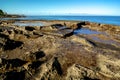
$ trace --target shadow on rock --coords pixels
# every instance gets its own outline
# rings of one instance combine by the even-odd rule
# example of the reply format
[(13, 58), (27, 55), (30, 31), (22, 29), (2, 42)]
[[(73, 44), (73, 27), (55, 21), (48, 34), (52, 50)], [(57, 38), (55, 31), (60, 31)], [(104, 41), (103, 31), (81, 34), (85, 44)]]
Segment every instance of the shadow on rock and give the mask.
[(4, 46), (4, 50), (12, 50), (18, 47), (19, 47), (24, 43), (20, 41), (8, 40), (7, 40)]
[(79, 22), (81, 23), (77, 23), (77, 29), (81, 29), (83, 24), (84, 26), (85, 24), (85, 22)]
[(45, 56), (45, 53), (42, 51), (37, 51), (39, 52), (35, 52), (36, 58), (37, 59), (41, 58)]
[(97, 46), (96, 43), (92, 41), (87, 39), (88, 42), (94, 46)]
[(24, 42), (18, 41), (17, 41), (9, 39), (9, 36), (8, 36), (4, 34), (1, 34), (0, 32), (0, 44), (3, 48), (5, 50), (12, 50), (16, 48), (21, 46), (23, 43)]
[(61, 66), (56, 56), (54, 59), (53, 65), (52, 63), (52, 68), (56, 70), (59, 75), (62, 75), (63, 73)]
[(31, 62), (33, 63), (28, 66), (33, 69), (37, 69), (40, 65), (44, 63), (44, 61), (33, 61), (35, 62)]
[(36, 29), (33, 27), (27, 26), (26, 25), (25, 30), (30, 31), (32, 31)]
[(6, 78), (3, 80), (25, 80), (25, 71), (18, 72), (12, 71), (7, 73), (6, 74)]
[(50, 26), (55, 27), (53, 26), (57, 27), (56, 26), (62, 27), (64, 25), (60, 24), (54, 24)]
[(18, 59), (9, 59), (5, 60), (7, 59), (2, 59), (2, 64), (7, 66), (5, 67), (7, 68), (11, 67), (12, 68), (16, 67), (20, 67), (26, 63), (28, 62), (26, 61), (25, 61)]
[(0, 37), (3, 38), (7, 39), (10, 38), (6, 35), (0, 33)]

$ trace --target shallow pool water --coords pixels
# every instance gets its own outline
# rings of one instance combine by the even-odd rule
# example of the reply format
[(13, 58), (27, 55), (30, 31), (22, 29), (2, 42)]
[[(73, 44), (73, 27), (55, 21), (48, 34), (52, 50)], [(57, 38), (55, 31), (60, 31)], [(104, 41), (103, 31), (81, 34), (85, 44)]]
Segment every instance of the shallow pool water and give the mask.
[(19, 22), (15, 22), (14, 25), (23, 26), (44, 26), (44, 24), (40, 22), (24, 22), (26, 23)]
[(91, 30), (86, 28), (84, 28), (80, 29), (74, 30), (74, 34), (88, 34), (86, 35), (91, 34), (100, 34), (101, 32)]

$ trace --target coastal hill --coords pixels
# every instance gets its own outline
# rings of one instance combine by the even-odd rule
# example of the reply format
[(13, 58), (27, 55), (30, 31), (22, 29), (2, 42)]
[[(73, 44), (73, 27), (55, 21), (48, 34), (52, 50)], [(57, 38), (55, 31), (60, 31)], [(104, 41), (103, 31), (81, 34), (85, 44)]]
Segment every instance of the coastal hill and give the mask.
[(23, 15), (12, 14), (8, 14), (2, 10), (0, 8), (0, 18), (13, 18), (24, 17)]
[(0, 16), (4, 16), (5, 13), (0, 9)]

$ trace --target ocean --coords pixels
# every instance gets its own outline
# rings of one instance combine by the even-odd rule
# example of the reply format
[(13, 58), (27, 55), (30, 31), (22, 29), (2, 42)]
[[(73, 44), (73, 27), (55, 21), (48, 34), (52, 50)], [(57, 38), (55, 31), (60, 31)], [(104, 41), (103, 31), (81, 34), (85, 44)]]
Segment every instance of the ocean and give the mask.
[[(69, 20), (82, 21), (87, 21), (101, 23), (108, 24), (119, 25), (120, 27), (120, 16), (25, 16), (27, 17), (17, 18), (11, 18), (14, 19), (27, 20)], [(10, 18), (0, 18), (1, 19), (12, 19)]]

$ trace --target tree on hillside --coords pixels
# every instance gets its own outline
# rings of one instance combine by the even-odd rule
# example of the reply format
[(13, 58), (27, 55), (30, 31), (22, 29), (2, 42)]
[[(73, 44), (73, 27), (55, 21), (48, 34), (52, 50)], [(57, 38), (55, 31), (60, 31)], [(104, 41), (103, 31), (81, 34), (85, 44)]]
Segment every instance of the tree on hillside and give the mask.
[(0, 15), (4, 15), (4, 13), (0, 8)]

